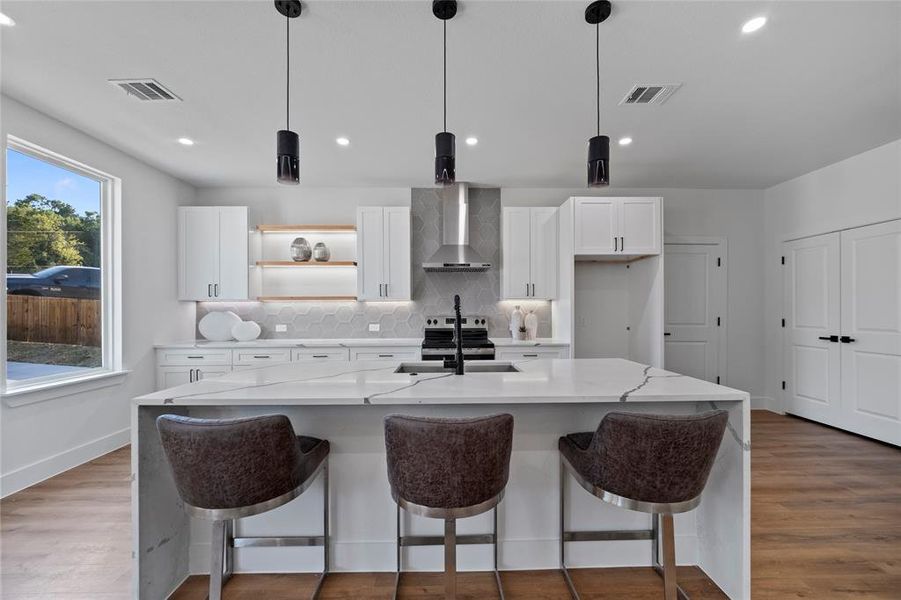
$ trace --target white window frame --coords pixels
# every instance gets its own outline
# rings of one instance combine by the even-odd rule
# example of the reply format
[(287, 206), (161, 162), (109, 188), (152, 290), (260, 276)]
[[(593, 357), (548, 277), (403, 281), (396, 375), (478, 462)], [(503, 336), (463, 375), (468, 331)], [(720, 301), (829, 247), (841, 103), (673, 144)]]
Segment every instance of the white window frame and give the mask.
[(69, 395), (118, 384), (127, 372), (123, 370), (122, 357), (121, 252), (121, 180), (114, 176), (12, 135), (8, 135), (4, 149), (3, 170), (5, 174), (7, 154), (10, 149), (97, 181), (101, 184), (101, 313), (102, 367), (81, 374), (65, 374), (30, 379), (19, 383), (8, 382), (6, 378), (6, 288), (5, 284), (7, 255), (6, 185), (3, 192), (2, 225), (3, 264), (2, 321), (3, 338), (0, 375), (0, 392), (6, 405), (17, 406)]

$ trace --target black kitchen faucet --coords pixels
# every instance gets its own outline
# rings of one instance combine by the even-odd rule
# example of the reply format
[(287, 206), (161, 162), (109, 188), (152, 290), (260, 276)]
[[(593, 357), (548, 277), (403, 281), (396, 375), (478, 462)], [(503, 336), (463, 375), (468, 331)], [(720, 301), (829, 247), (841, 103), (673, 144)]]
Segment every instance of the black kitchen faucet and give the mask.
[(444, 368), (454, 368), (456, 375), (464, 375), (464, 362), (462, 334), (462, 327), (461, 304), (459, 295), (454, 295), (454, 305), (455, 319), (454, 323), (455, 353), (455, 361), (444, 360)]

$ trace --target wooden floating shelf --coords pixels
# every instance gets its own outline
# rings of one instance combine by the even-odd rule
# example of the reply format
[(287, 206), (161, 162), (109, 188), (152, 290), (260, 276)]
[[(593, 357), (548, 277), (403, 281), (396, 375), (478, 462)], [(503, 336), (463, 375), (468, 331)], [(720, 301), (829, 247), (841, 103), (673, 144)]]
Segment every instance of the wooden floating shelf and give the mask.
[(256, 301), (263, 302), (285, 302), (308, 301), (356, 301), (358, 296), (259, 296)]
[(300, 233), (305, 232), (328, 233), (356, 233), (356, 225), (328, 224), (312, 225), (308, 224), (294, 225), (261, 224), (256, 226), (257, 231), (265, 233), (268, 232), (275, 233), (296, 232)]
[(257, 266), (266, 267), (353, 267), (357, 266), (357, 261), (338, 261), (316, 262), (311, 261), (301, 262), (289, 260), (260, 260), (255, 262)]

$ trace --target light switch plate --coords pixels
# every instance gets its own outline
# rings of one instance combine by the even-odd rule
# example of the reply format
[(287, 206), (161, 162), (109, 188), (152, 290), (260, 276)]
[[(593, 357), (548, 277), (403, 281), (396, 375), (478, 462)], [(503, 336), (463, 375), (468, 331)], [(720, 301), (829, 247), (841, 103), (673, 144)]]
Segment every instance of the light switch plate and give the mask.
[(276, 324), (275, 329), (276, 332), (286, 332), (287, 330), (287, 325), (283, 324)]
[(380, 330), (380, 324), (378, 323), (370, 323), (369, 326), (369, 332), (379, 332)]

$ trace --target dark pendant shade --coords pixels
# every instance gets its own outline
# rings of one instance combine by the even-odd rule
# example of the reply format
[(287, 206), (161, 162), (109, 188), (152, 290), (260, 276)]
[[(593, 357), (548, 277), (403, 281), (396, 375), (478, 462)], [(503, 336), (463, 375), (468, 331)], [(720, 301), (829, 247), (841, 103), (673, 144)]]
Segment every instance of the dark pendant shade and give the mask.
[(445, 185), (453, 184), (455, 181), (455, 135), (446, 131), (436, 134), (435, 142), (435, 183)]
[(594, 136), (589, 141), (587, 171), (588, 169), (588, 187), (601, 187), (609, 185), (609, 136)]
[(279, 130), (277, 133), (277, 181), (282, 184), (289, 185), (298, 185), (300, 173), (299, 170), (299, 137), (297, 133), (289, 130)]

